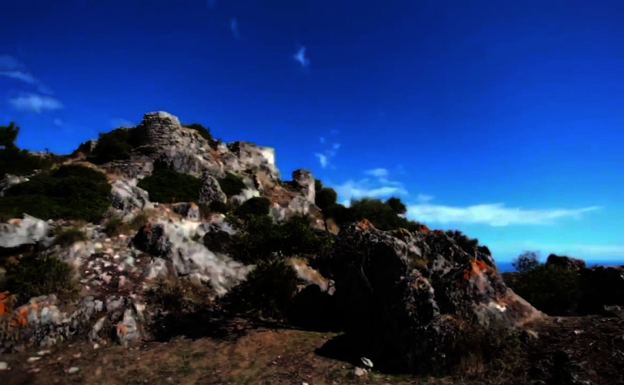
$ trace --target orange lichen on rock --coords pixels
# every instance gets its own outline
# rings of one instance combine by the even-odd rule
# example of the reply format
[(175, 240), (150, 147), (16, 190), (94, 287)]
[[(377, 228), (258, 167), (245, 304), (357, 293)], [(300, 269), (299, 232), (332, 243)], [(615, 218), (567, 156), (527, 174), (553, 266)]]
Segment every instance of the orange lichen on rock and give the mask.
[(356, 227), (360, 230), (374, 230), (375, 228), (373, 225), (368, 219), (364, 218), (356, 224)]
[(412, 238), (412, 234), (406, 229), (401, 228), (399, 229), (398, 229), (393, 232), (393, 236), (402, 240), (408, 240)]
[(458, 285), (461, 284), (467, 283), (474, 280), (478, 275), (482, 273), (488, 275), (496, 274), (496, 270), (483, 262), (479, 260), (471, 260), (469, 263), (469, 267), (463, 271), (463, 273), (459, 280)]
[(6, 292), (0, 293), (0, 316), (4, 316), (10, 314), (12, 311), (12, 304), (14, 300), (14, 296), (12, 295), (7, 291)]
[(444, 231), (440, 230), (434, 230), (431, 232), (435, 235), (446, 235)]
[(426, 225), (422, 224), (421, 224), (417, 227), (416, 231), (421, 232), (425, 234), (427, 234), (431, 231), (430, 230)]

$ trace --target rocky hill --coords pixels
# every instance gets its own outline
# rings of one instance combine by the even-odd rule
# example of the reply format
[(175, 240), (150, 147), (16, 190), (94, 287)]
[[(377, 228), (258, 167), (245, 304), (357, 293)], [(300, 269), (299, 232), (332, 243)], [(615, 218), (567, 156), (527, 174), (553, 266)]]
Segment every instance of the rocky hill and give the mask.
[[(42, 169), (19, 175), (2, 172), (0, 212), (6, 219), (0, 226), (0, 280), (7, 290), (0, 297), (0, 313), (3, 329), (0, 344), (9, 364), (33, 349), (50, 349), (62, 353), (66, 342), (113, 349), (145, 347), (148, 342), (164, 344), (181, 336), (198, 341), (235, 335), (250, 325), (335, 333), (315, 355), (356, 363), (353, 380), (375, 382), (375, 371), (443, 375), (470, 374), (482, 378), (527, 382), (526, 369), (512, 363), (526, 362), (528, 355), (513, 356), (521, 344), (531, 344), (537, 326), (550, 319), (506, 286), (488, 249), (455, 233), (432, 230), (422, 225), (383, 231), (362, 217), (328, 226), (329, 214), (316, 205), (316, 182), (309, 170), (295, 170), (290, 181), (281, 181), (273, 150), (246, 142), (221, 143), (200, 125), (183, 126), (176, 117), (164, 112), (147, 113), (137, 127), (114, 131), (82, 144), (70, 156), (39, 155)], [(61, 374), (90, 383), (128, 381), (128, 377), (100, 377), (63, 362)], [(44, 384), (38, 355), (10, 370), (12, 378), (23, 377)], [(278, 373), (268, 379), (269, 362), (242, 383), (285, 383)], [(288, 334), (296, 350), (313, 352), (315, 348)], [(533, 379), (559, 379), (547, 370)], [(581, 369), (565, 367), (570, 376), (579, 378)], [(221, 369), (211, 375), (225, 383)], [(509, 360), (502, 372), (495, 362)], [(349, 358), (335, 352), (347, 350)]]

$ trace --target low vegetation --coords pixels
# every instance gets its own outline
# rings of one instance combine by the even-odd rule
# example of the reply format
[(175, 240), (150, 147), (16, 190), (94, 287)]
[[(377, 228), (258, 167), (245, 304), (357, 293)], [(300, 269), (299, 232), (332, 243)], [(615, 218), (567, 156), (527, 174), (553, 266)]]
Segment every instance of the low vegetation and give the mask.
[(540, 263), (536, 252), (525, 252), (516, 259), (513, 263), (518, 272), (504, 275), (506, 284), (516, 293), (530, 303), (539, 310), (551, 316), (570, 315), (574, 314), (578, 307), (581, 293), (581, 284), (579, 272), (563, 267)]
[(117, 216), (112, 217), (107, 220), (104, 227), (104, 231), (108, 237), (118, 237), (119, 235), (128, 233), (132, 231), (137, 231), (143, 226), (149, 222), (149, 217), (147, 213), (141, 211), (136, 214), (131, 220), (126, 222), (121, 217)]
[(151, 201), (162, 203), (191, 202), (197, 202), (199, 199), (199, 194), (202, 184), (201, 179), (193, 176), (165, 168), (160, 168), (155, 170), (151, 175), (144, 178), (139, 181), (138, 186), (148, 192)]
[(93, 164), (102, 164), (114, 161), (128, 159), (134, 146), (132, 134), (132, 130), (125, 128), (119, 128), (106, 133), (100, 133), (97, 143), (89, 159)]
[(15, 217), (21, 217), (24, 213), (42, 219), (70, 219), (94, 222), (100, 218), (109, 206), (110, 193), (111, 187), (106, 177), (102, 172), (80, 165), (64, 165), (49, 172), (43, 172), (33, 177), (29, 181), (14, 185), (5, 191), (5, 196), (0, 199), (0, 214)]
[(182, 124), (182, 126), (193, 130), (197, 131), (201, 137), (207, 140), (213, 140), (213, 137), (211, 133), (210, 134), (210, 129), (208, 128), (203, 127), (202, 125), (197, 123), (192, 123), (194, 124)]
[(246, 187), (246, 186), (242, 178), (230, 172), (226, 172), (225, 178), (218, 179), (218, 181), (222, 191), (229, 197), (237, 195), (241, 193)]
[(240, 219), (246, 220), (253, 216), (265, 216), (269, 214), (270, 206), (270, 200), (265, 197), (254, 197), (245, 201), (241, 206), (236, 209), (236, 214)]
[(77, 227), (64, 228), (66, 229), (60, 228), (56, 229), (55, 234), (55, 238), (54, 243), (63, 247), (68, 247), (78, 242), (85, 242), (88, 238), (84, 231)]
[(26, 302), (33, 297), (51, 294), (55, 294), (61, 299), (72, 299), (79, 293), (80, 287), (79, 283), (73, 276), (74, 272), (66, 263), (54, 256), (39, 257), (33, 254), (22, 257), (17, 264), (7, 264), (6, 271), (6, 290), (16, 295), (16, 307)]
[(33, 155), (28, 150), (20, 150), (15, 144), (20, 128), (12, 122), (5, 126), (0, 126), (0, 180), (8, 174), (20, 176), (28, 175), (32, 174), (35, 170), (47, 170), (51, 168), (53, 164), (52, 160)]

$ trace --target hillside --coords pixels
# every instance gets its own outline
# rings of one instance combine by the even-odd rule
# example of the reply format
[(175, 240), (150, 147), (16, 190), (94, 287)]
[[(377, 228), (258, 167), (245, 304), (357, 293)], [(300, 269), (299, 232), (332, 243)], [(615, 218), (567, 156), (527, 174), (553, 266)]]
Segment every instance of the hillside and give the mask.
[[(272, 149), (242, 141), (222, 143), (200, 124), (184, 125), (171, 113), (147, 113), (137, 127), (114, 130), (79, 146), (71, 155), (35, 154), (14, 147), (17, 130), (12, 126), (3, 128), (0, 193), (0, 270), (2, 326), (0, 368), (8, 383), (208, 383), (426, 383), (613, 383), (624, 383), (616, 368), (624, 359), (624, 330), (617, 308), (597, 320), (593, 315), (622, 300), (616, 295), (608, 298), (604, 293), (620, 290), (616, 270), (585, 269), (585, 302), (595, 304), (579, 317), (553, 319), (508, 288), (523, 280), (500, 276), (489, 248), (458, 232), (442, 232), (404, 218), (405, 206), (395, 197), (385, 202), (364, 199), (347, 208), (336, 203), (336, 195), (306, 170), (294, 170), (291, 181), (282, 181)], [(578, 269), (572, 262), (556, 272)], [(527, 296), (535, 291), (525, 284)]]

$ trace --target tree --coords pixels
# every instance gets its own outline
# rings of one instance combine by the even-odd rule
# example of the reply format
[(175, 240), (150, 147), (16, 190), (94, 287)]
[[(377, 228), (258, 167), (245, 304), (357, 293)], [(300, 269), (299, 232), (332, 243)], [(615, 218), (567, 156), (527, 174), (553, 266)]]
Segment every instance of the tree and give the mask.
[(324, 187), (316, 191), (315, 199), (315, 203), (321, 210), (325, 210), (328, 207), (336, 203), (337, 199), (337, 194), (335, 190), (328, 187)]
[(390, 197), (385, 203), (392, 208), (392, 210), (396, 212), (396, 214), (402, 215), (406, 213), (407, 212), (407, 208), (405, 204), (399, 199), (401, 198), (394, 197)]
[(19, 133), (20, 127), (16, 126), (14, 122), (10, 122), (8, 126), (0, 126), (0, 146), (4, 146), (5, 149), (15, 147), (14, 143)]
[(519, 272), (526, 272), (534, 269), (540, 265), (538, 252), (530, 251), (525, 251), (512, 262), (512, 266)]

